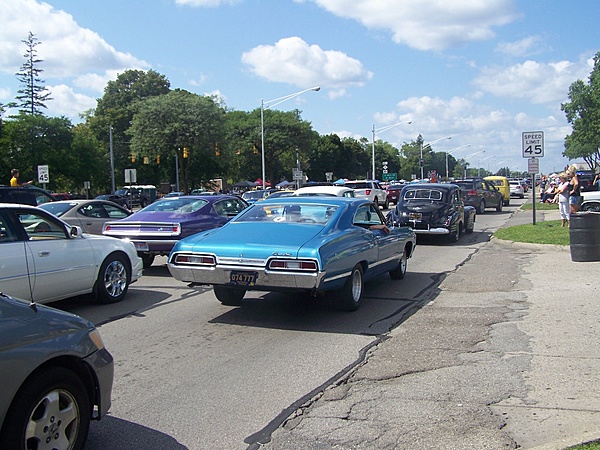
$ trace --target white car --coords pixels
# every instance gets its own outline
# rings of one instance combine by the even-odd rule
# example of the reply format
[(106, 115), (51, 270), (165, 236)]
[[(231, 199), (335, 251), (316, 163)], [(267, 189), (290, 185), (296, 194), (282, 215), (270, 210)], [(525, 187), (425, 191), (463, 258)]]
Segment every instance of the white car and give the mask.
[(83, 294), (93, 293), (101, 303), (113, 303), (122, 300), (126, 294), (130, 284), (138, 280), (142, 274), (143, 262), (138, 256), (133, 243), (109, 237), (83, 233), (80, 227), (69, 225), (53, 215), (37, 207), (18, 204), (0, 204), (0, 291), (13, 296), (41, 303), (47, 303)]
[(355, 190), (355, 196), (361, 198), (366, 198), (379, 206), (381, 206), (385, 209), (389, 209), (389, 201), (387, 197), (387, 192), (378, 182), (371, 180), (355, 180), (351, 181), (345, 181), (344, 186)]
[(349, 197), (355, 197), (355, 193), (354, 189), (349, 188), (345, 187), (335, 186), (310, 186), (302, 187), (293, 192), (293, 196), (326, 196)]
[(522, 185), (521, 185), (519, 181), (509, 181), (510, 191), (510, 193), (511, 197), (515, 197), (524, 198), (524, 189)]

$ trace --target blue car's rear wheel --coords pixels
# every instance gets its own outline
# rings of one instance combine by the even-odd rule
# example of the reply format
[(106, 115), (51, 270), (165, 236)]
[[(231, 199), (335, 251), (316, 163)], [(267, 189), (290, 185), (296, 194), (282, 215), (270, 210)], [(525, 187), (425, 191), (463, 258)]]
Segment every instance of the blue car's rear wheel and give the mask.
[(245, 294), (245, 290), (227, 287), (226, 286), (214, 285), (213, 288), (214, 293), (217, 298), (223, 305), (232, 306), (239, 306)]
[(339, 310), (346, 311), (355, 311), (360, 307), (364, 286), (363, 270), (361, 265), (357, 264), (352, 270), (351, 274), (342, 288), (337, 293), (336, 306)]

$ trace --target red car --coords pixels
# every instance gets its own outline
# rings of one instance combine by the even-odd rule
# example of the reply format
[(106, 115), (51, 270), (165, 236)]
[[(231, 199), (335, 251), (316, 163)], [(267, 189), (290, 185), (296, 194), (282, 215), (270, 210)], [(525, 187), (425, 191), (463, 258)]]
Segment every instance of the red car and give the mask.
[(402, 191), (403, 185), (404, 184), (390, 184), (386, 189), (388, 201), (391, 203), (397, 204), (400, 194), (401, 189)]

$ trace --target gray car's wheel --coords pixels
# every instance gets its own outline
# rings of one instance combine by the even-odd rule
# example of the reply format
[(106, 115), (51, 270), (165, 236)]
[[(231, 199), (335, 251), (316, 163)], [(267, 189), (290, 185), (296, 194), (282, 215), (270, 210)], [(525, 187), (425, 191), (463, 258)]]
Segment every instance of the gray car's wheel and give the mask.
[(227, 287), (226, 286), (214, 285), (213, 290), (216, 297), (223, 305), (232, 306), (239, 306), (245, 294), (245, 290)]
[(476, 211), (480, 214), (484, 214), (485, 212), (486, 205), (485, 200), (482, 199), (479, 205), (478, 211)]
[(395, 269), (389, 272), (390, 278), (395, 280), (402, 279), (403, 279), (406, 273), (407, 267), (407, 258), (406, 249), (405, 249), (402, 254), (397, 266)]
[(384, 203), (384, 208), (385, 210), (389, 209), (389, 201), (387, 197)]
[(336, 308), (343, 311), (355, 311), (360, 307), (364, 286), (363, 270), (361, 265), (357, 264), (352, 270), (351, 274), (342, 288), (337, 292), (336, 299)]
[(501, 212), (503, 208), (503, 201), (502, 197), (501, 197), (498, 202), (497, 207), (496, 205), (496, 210), (497, 212)]
[(80, 379), (70, 370), (60, 367), (50, 367), (34, 375), (25, 382), (18, 392), (5, 419), (1, 432), (2, 436), (2, 448), (23, 450), (30, 449), (54, 449), (75, 450), (83, 448), (88, 434), (91, 412), (91, 407), (86, 388)]
[(96, 293), (98, 301), (102, 303), (113, 303), (121, 301), (125, 297), (130, 283), (131, 277), (129, 264), (126, 261), (127, 256), (117, 253), (108, 256), (101, 265), (96, 284)]

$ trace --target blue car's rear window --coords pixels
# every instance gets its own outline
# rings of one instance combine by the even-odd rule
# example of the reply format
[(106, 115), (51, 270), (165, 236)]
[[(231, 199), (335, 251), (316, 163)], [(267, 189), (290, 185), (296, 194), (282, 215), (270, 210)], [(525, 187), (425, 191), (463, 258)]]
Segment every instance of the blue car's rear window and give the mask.
[(297, 223), (318, 224), (322, 225), (326, 224), (335, 213), (338, 208), (337, 206), (316, 204), (288, 204), (284, 203), (278, 204), (273, 203), (263, 204), (259, 202), (248, 209), (234, 220), (237, 222), (254, 222)]

